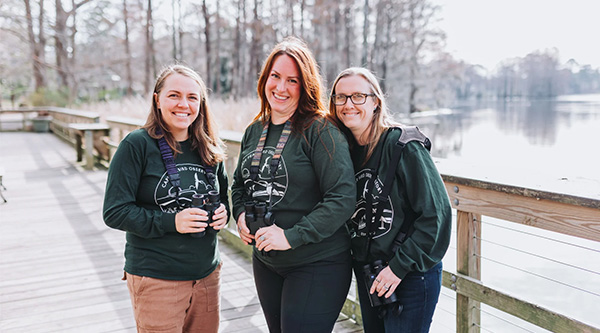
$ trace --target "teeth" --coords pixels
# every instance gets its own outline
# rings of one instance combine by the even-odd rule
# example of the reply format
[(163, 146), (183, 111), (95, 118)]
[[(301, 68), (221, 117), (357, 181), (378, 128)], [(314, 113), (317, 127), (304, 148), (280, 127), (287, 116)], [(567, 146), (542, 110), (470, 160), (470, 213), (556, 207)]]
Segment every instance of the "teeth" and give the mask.
[(179, 117), (188, 117), (189, 115), (190, 114), (184, 113), (179, 113), (175, 112), (174, 114)]
[(275, 98), (279, 100), (283, 100), (287, 99), (287, 97), (278, 95), (274, 93), (273, 95), (274, 97)]

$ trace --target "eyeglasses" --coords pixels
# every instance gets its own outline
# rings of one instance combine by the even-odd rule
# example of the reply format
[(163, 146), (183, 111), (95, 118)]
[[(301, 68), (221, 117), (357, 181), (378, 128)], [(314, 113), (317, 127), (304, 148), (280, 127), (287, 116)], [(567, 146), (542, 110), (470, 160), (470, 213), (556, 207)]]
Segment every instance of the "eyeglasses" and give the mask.
[(362, 93), (355, 93), (351, 95), (337, 94), (332, 95), (332, 98), (334, 105), (341, 106), (346, 104), (348, 98), (351, 98), (350, 99), (354, 105), (360, 105), (365, 104), (367, 97), (376, 95), (373, 93), (368, 94)]

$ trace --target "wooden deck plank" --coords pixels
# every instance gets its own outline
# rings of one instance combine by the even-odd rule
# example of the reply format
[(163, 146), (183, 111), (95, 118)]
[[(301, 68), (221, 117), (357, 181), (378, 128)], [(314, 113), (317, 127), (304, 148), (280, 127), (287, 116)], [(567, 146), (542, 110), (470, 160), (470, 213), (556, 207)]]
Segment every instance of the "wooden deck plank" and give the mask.
[[(101, 211), (107, 170), (86, 171), (76, 162), (76, 154), (73, 147), (49, 133), (0, 132), (0, 165), (5, 171), (3, 182), (7, 189), (4, 193), (8, 200), (6, 204), (0, 203), (0, 332), (136, 332), (126, 283), (121, 281), (125, 238), (124, 233), (107, 227), (102, 220)], [(268, 332), (255, 289), (250, 262), (240, 253), (220, 242), (223, 262), (221, 332)], [(334, 332), (361, 332), (360, 327), (342, 317), (335, 326)]]

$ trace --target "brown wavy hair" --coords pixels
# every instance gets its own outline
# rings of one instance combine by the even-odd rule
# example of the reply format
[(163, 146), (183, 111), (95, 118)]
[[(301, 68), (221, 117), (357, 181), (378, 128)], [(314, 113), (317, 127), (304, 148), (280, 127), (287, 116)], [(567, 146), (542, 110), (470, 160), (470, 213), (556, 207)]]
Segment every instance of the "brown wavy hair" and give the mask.
[(200, 103), (198, 116), (195, 120), (188, 128), (188, 136), (191, 141), (191, 147), (198, 151), (203, 164), (213, 166), (224, 160), (225, 156), (224, 144), (219, 137), (217, 132), (217, 128), (209, 108), (207, 97), (207, 90), (203, 80), (198, 73), (189, 67), (181, 64), (175, 64), (169, 66), (162, 70), (156, 81), (152, 96), (152, 105), (146, 122), (143, 127), (153, 139), (159, 139), (163, 136), (173, 151), (175, 155), (181, 152), (179, 144), (168, 129), (164, 121), (160, 110), (157, 105), (155, 95), (159, 95), (164, 86), (166, 79), (171, 75), (176, 73), (192, 79), (198, 83), (200, 87)]
[(322, 80), (317, 63), (312, 53), (304, 42), (299, 38), (290, 36), (286, 38), (274, 47), (264, 63), (258, 80), (257, 87), (258, 95), (261, 101), (261, 108), (254, 120), (261, 120), (263, 123), (270, 120), (271, 112), (271, 108), (266, 96), (265, 89), (266, 83), (276, 58), (282, 55), (287, 55), (291, 57), (297, 65), (300, 75), (301, 91), (297, 109), (290, 119), (292, 123), (292, 128), (294, 132), (298, 133), (308, 128), (316, 119), (325, 117), (326, 113), (323, 101), (322, 89)]

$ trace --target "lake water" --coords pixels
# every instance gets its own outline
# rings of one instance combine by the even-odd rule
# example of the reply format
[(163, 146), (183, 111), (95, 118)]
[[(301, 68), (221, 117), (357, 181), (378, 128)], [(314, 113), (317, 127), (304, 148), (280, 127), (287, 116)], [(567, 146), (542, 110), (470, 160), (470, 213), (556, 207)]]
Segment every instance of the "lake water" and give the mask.
[[(443, 174), (449, 164), (452, 171), (460, 170), (462, 175), (498, 182), (600, 199), (600, 94), (594, 95), (562, 96), (555, 101), (511, 102), (464, 106), (424, 113), (403, 121), (418, 125), (433, 141), (432, 155), (440, 160), (439, 169)], [(489, 286), (600, 328), (600, 244), (517, 224), (483, 217), (482, 226), (482, 281)], [(482, 332), (547, 332), (482, 304)], [(431, 332), (445, 332), (450, 328), (439, 324), (448, 320), (455, 311), (455, 298), (451, 291), (443, 290)], [(446, 271), (455, 271), (455, 239), (444, 261)]]

